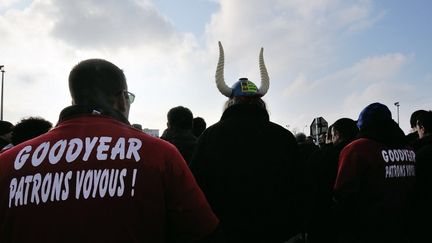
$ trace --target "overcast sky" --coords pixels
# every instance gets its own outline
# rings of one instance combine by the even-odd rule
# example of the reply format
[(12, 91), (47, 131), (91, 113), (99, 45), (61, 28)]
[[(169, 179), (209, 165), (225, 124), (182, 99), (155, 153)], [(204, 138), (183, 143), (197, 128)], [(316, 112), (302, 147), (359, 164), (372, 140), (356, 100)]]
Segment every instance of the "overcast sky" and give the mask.
[(260, 86), (258, 62), (259, 49), (264, 46), (264, 55), (270, 78), (270, 90), (263, 99), (267, 102), (271, 120), (291, 130), (307, 132), (314, 117), (323, 116), (330, 124), (342, 117), (357, 118), (362, 108), (375, 101), (388, 105), (397, 121), (396, 101), (400, 102), (400, 125), (405, 132), (409, 132), (409, 117), (416, 109), (432, 109), (432, 38), (431, 17), (432, 1), (426, 0), (309, 0), (183, 0), (179, 1), (161, 0), (0, 0), (0, 65), (5, 65), (4, 90), (4, 119), (14, 123), (27, 116), (40, 116), (56, 124), (60, 110), (71, 104), (67, 81), (69, 70), (80, 61), (89, 58), (104, 58), (114, 63), (124, 70), (130, 91), (137, 95), (128, 119), (144, 128), (166, 129), (166, 114), (170, 108), (180, 105), (190, 108), (195, 116), (203, 117), (209, 125), (219, 121), (225, 97), (216, 89), (214, 78), (218, 56), (217, 41), (221, 41), (225, 50), (225, 78), (229, 87), (241, 77), (247, 77)]

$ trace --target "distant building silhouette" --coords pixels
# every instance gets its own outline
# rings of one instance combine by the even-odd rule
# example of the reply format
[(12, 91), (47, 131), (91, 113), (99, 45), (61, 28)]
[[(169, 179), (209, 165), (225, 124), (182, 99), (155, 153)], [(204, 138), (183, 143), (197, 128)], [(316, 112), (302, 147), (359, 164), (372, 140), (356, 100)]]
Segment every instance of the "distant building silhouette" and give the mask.
[(159, 129), (153, 129), (145, 128), (141, 130), (143, 131), (143, 132), (154, 137), (159, 137)]
[(145, 128), (143, 129), (141, 124), (132, 124), (133, 127), (137, 129), (142, 131), (147, 134), (154, 137), (159, 137), (159, 129), (153, 129)]

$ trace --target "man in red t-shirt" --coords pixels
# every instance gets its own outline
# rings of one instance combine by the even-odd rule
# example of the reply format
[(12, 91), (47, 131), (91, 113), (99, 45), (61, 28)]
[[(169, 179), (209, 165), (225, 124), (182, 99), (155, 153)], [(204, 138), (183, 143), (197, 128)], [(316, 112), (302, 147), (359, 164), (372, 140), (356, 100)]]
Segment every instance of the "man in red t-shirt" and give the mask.
[(407, 221), (409, 206), (409, 198), (412, 192), (415, 179), (415, 155), (413, 150), (408, 146), (403, 132), (392, 118), (390, 110), (384, 104), (374, 103), (366, 107), (360, 114), (357, 124), (360, 130), (359, 136), (360, 138), (345, 146), (340, 155), (338, 172), (334, 188), (336, 219), (337, 224), (335, 228), (338, 233), (338, 242), (358, 242), (371, 243), (375, 242), (384, 243), (408, 242), (409, 223)]
[(22, 143), (0, 155), (0, 242), (62, 242), (66, 241), (83, 242), (190, 242), (202, 239), (212, 234), (218, 225), (218, 220), (211, 210), (202, 192), (195, 181), (180, 153), (170, 144), (164, 141), (147, 135), (132, 127), (127, 120), (130, 106), (135, 96), (127, 90), (126, 80), (122, 70), (110, 62), (99, 59), (90, 59), (82, 62), (73, 68), (69, 77), (69, 86), (74, 104), (61, 112), (58, 125), (51, 131), (32, 140)]

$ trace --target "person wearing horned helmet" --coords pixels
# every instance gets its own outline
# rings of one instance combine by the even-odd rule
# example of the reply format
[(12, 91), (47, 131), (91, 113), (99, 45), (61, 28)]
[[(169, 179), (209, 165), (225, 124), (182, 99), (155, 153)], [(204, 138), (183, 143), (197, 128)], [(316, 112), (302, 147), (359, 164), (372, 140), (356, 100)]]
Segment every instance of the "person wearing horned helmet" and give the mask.
[(206, 196), (212, 208), (220, 220), (222, 229), (229, 242), (284, 242), (300, 232), (301, 221), (298, 216), (299, 211), (299, 151), (294, 137), (291, 132), (270, 121), (266, 106), (262, 98), (267, 92), (269, 88), (269, 77), (264, 62), (262, 48), (259, 57), (259, 63), (261, 75), (261, 84), (259, 88), (251, 81), (246, 78), (241, 78), (230, 89), (224, 81), (224, 50), (219, 41), (219, 60), (216, 73), (216, 85), (220, 92), (228, 98), (225, 109), (219, 122), (207, 128), (201, 136), (190, 165), (196, 179)]

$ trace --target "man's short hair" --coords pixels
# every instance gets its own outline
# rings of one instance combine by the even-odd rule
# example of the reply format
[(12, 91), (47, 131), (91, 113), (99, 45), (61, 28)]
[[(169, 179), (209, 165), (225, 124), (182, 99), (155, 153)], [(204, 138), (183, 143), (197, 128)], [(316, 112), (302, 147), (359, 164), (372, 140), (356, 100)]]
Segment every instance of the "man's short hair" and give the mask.
[(420, 114), (427, 113), (427, 111), (425, 110), (417, 110), (411, 114), (410, 118), (410, 122), (411, 128), (415, 128), (417, 124), (417, 119)]
[(36, 137), (45, 133), (49, 131), (52, 127), (52, 123), (42, 118), (38, 117), (28, 117), (30, 118), (25, 118), (23, 119), (15, 125), (12, 132), (11, 143), (14, 145), (16, 145)]
[(206, 123), (204, 119), (200, 117), (197, 117), (193, 118), (193, 132), (196, 137), (200, 136), (202, 133), (206, 128)]
[(417, 125), (422, 126), (424, 129), (426, 134), (428, 134), (432, 133), (432, 111), (427, 111), (420, 113), (417, 118)]
[(126, 88), (126, 79), (123, 71), (111, 62), (101, 59), (89, 59), (79, 62), (71, 71), (69, 77), (69, 86), (70, 92), (75, 104), (100, 105), (101, 101), (100, 98), (108, 99), (104, 102), (112, 103), (111, 97), (113, 97)]
[(178, 106), (169, 110), (167, 117), (169, 125), (173, 128), (186, 129), (192, 129), (193, 123), (193, 115), (191, 111), (187, 108), (182, 106)]
[(347, 140), (351, 140), (355, 139), (359, 131), (358, 127), (357, 126), (357, 122), (349, 118), (341, 118), (336, 121), (332, 126), (333, 129), (338, 132), (341, 139)]

